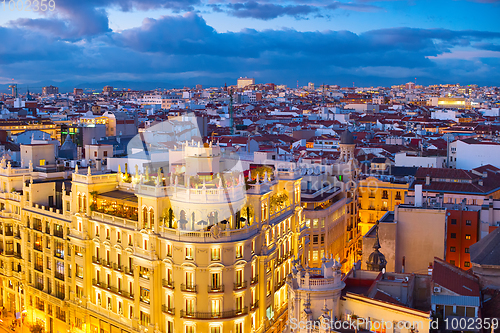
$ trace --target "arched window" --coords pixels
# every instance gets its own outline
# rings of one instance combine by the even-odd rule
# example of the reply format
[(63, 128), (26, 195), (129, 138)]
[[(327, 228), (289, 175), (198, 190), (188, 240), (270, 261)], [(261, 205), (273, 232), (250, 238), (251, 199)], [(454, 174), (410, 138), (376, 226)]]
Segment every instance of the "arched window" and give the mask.
[(142, 217), (143, 221), (142, 221), (143, 223), (143, 229), (147, 228), (148, 216), (148, 212), (146, 207), (143, 207), (143, 219)]
[(84, 194), (82, 194), (82, 202), (81, 206), (82, 208), (82, 212), (85, 213), (87, 212), (86, 207), (86, 195)]
[(150, 207), (149, 214), (149, 226), (150, 228), (154, 226), (154, 210), (151, 208)]
[(82, 212), (82, 203), (81, 196), (79, 193), (77, 196), (78, 208), (78, 212)]

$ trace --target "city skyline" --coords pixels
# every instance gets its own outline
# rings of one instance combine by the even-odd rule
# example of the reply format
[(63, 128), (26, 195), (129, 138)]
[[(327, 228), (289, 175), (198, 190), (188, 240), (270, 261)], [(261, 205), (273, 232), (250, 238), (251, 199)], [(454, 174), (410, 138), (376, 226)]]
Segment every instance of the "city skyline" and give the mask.
[[(36, 84), (40, 82), (69, 82), (73, 84), (113, 81), (138, 82), (161, 82), (175, 86), (202, 84), (220, 86), (231, 78), (235, 82), (239, 76), (255, 77), (257, 83), (273, 82), (294, 87), (298, 79), (301, 86), (308, 82), (363, 86), (388, 86), (416, 79), (419, 84), (459, 83), (464, 84), (494, 85), (498, 80), (500, 30), (493, 24), (498, 1), (443, 1), (436, 4), (426, 1), (377, 1), (335, 2), (319, 1), (312, 4), (302, 1), (260, 2), (190, 1), (116, 1), (94, 2), (55, 1), (55, 11), (38, 14), (5, 10), (0, 21), (0, 37), (6, 46), (1, 51), (0, 83)], [(481, 15), (482, 19), (467, 19)]]

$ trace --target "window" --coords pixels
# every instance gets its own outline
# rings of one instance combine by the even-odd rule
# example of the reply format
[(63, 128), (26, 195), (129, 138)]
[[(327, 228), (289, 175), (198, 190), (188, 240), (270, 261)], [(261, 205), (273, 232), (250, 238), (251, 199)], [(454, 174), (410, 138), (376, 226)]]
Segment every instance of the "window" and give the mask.
[(211, 276), (211, 286), (212, 290), (216, 290), (220, 289), (221, 283), (221, 273), (219, 272), (215, 273), (212, 273)]
[(313, 244), (318, 244), (319, 237), (317, 236), (319, 235), (313, 235)]
[(194, 326), (188, 325), (190, 326), (185, 326), (185, 333), (195, 333), (195, 329)]
[(241, 323), (236, 323), (235, 326), (235, 333), (243, 333), (243, 323), (239, 322)]
[(464, 263), (464, 267), (470, 267), (470, 262), (466, 261)]
[(108, 156), (108, 152), (106, 151), (104, 151), (103, 154), (104, 157), (107, 157)]
[(54, 251), (54, 255), (59, 258), (62, 259), (64, 259), (64, 243), (63, 241), (55, 240), (54, 244), (55, 246)]
[(220, 299), (215, 299), (211, 300), (211, 311), (213, 316), (220, 316), (221, 307), (221, 303)]
[(167, 244), (167, 255), (168, 257), (172, 257), (172, 251), (173, 253), (172, 244)]
[(456, 233), (451, 233), (450, 237), (453, 239), (456, 239)]
[(456, 248), (454, 247), (450, 247), (450, 252), (456, 252)]
[(210, 333), (221, 333), (222, 331), (221, 332), (221, 327), (219, 326), (217, 327), (211, 327), (210, 329)]
[(453, 265), (455, 265), (455, 260), (450, 260), (450, 264)]
[(237, 245), (236, 250), (236, 258), (242, 258), (243, 256), (243, 245)]
[(464, 252), (466, 253), (470, 253), (470, 252), (469, 248), (465, 248)]
[(211, 260), (214, 261), (220, 261), (221, 257), (221, 249), (219, 248), (212, 248), (211, 251)]
[(185, 250), (185, 259), (188, 260), (193, 260), (193, 248), (189, 247), (186, 247)]
[(466, 220), (466, 224), (467, 226), (471, 226), (472, 225), (471, 220)]
[(76, 276), (80, 278), (83, 278), (83, 267), (80, 265), (76, 264)]
[(457, 223), (457, 219), (451, 219), (451, 223), (452, 225), (456, 225)]
[(466, 234), (465, 237), (466, 240), (470, 240), (471, 239), (471, 235), (470, 234)]

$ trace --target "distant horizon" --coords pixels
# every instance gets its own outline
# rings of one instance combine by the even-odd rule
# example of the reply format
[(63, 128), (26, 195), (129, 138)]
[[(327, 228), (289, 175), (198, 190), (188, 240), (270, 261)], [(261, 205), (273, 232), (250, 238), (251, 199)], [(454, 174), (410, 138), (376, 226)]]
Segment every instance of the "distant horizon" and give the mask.
[[(111, 86), (116, 90), (124, 90), (128, 89), (136, 91), (143, 91), (160, 89), (167, 90), (189, 88), (194, 89), (198, 84), (202, 85), (202, 89), (215, 88), (220, 88), (227, 84), (227, 86), (236, 86), (236, 82), (225, 82), (221, 84), (216, 84), (208, 85), (201, 83), (178, 84), (157, 82), (137, 81), (122, 82), (118, 85), (116, 81), (102, 82), (95, 82), (77, 83), (72, 85), (67, 82), (61, 82), (47, 81), (47, 84), (38, 83), (34, 86), (30, 84), (17, 83), (19, 94), (24, 95), (28, 90), (33, 93), (40, 93), (43, 87), (52, 85), (58, 88), (60, 93), (72, 93), (74, 88), (82, 89), (102, 91), (104, 86)], [(305, 81), (302, 85), (299, 81), (299, 89), (307, 87), (308, 83), (314, 83), (316, 89), (324, 84), (328, 86), (338, 86), (342, 89), (349, 88), (353, 89), (360, 88), (390, 88), (393, 86), (400, 86), (409, 83), (415, 83), (415, 80), (408, 80), (408, 81), (386, 85), (358, 85), (352, 86), (333, 83), (318, 83), (310, 81)], [(480, 85), (472, 83), (433, 83), (427, 84), (419, 83), (417, 79), (416, 85), (424, 87), (446, 85), (455, 85), (459, 84), (461, 87), (468, 86), (476, 86), (479, 88), (491, 87), (492, 88), (499, 87), (494, 85)], [(289, 85), (270, 81), (266, 82), (256, 82), (256, 85), (274, 84), (275, 86), (284, 85), (288, 88), (293, 89), (297, 89), (297, 85)], [(0, 94), (10, 94), (9, 84), (0, 84)], [(157, 84), (162, 84), (165, 86), (160, 86), (152, 87)]]

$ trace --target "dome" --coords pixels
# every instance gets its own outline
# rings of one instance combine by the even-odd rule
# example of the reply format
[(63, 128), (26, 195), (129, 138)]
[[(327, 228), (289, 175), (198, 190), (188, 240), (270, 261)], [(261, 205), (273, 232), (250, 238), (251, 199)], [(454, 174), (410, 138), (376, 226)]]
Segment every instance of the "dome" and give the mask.
[(354, 144), (354, 138), (351, 132), (347, 129), (341, 134), (340, 139), (340, 144)]
[(384, 255), (377, 249), (371, 253), (367, 262), (367, 266), (368, 270), (373, 271), (382, 271), (382, 269), (386, 267), (387, 262)]
[(381, 248), (379, 240), (379, 224), (378, 220), (375, 229), (376, 227), (376, 239), (373, 247), (374, 251), (371, 253), (367, 262), (367, 269), (371, 271), (381, 271), (386, 267), (387, 261), (384, 255), (378, 250)]

